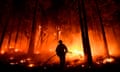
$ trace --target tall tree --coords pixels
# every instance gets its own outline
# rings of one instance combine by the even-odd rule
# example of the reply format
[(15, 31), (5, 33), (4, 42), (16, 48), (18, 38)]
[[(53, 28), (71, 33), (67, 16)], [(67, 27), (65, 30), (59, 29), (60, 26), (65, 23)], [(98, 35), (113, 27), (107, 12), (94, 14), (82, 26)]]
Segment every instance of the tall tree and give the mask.
[(33, 15), (32, 28), (31, 34), (29, 47), (28, 50), (28, 54), (31, 55), (34, 53), (34, 49), (35, 39), (36, 27), (36, 23), (37, 25), (36, 20), (36, 14), (38, 7), (38, 0), (36, 0), (35, 3), (35, 5)]
[[(1, 35), (0, 44), (0, 49), (1, 51), (2, 44), (6, 33), (9, 21), (11, 14), (11, 3), (12, 2), (8, 1), (7, 1), (6, 5), (7, 3), (6, 8), (6, 13), (5, 11), (6, 15), (6, 20), (2, 31), (3, 31)], [(4, 15), (5, 15), (5, 14), (4, 13)]]
[(78, 0), (78, 6), (80, 21), (80, 25), (82, 33), (82, 39), (84, 51), (86, 63), (90, 66), (92, 65), (92, 61), (91, 50), (89, 41), (88, 32), (88, 28), (86, 16), (85, 4), (85, 0)]
[(18, 17), (18, 21), (16, 33), (15, 42), (14, 46), (16, 49), (16, 43), (17, 43), (20, 30), (21, 22), (21, 17)]
[(106, 50), (106, 54), (108, 58), (109, 56), (109, 54), (107, 41), (106, 36), (105, 29), (102, 18), (101, 11), (98, 5), (98, 4), (97, 0), (93, 0), (95, 1), (96, 8), (98, 15), (100, 23), (103, 36), (104, 44), (105, 47), (104, 47)]

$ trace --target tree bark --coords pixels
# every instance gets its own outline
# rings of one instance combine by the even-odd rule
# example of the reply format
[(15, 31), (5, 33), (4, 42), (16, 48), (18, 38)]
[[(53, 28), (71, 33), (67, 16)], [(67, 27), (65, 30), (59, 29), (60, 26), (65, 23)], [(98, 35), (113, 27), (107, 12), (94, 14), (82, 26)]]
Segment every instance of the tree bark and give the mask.
[(88, 28), (86, 16), (86, 13), (84, 0), (78, 0), (78, 6), (80, 21), (80, 26), (82, 33), (82, 39), (84, 51), (85, 59), (87, 64), (91, 66), (92, 65), (92, 61), (91, 50), (89, 41), (88, 32)]

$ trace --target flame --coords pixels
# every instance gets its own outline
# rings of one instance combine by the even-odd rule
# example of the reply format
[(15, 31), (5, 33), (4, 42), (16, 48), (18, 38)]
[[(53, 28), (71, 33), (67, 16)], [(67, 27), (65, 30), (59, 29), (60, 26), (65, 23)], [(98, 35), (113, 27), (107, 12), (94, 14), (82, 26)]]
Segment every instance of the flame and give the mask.
[(15, 65), (16, 63), (11, 62), (10, 65)]
[(20, 63), (24, 63), (27, 62), (23, 59), (24, 60), (20, 60)]
[(28, 67), (34, 67), (36, 65), (34, 64), (29, 64)]
[[(81, 38), (80, 33), (75, 33), (75, 35), (71, 34), (73, 35), (66, 37), (68, 38), (64, 38), (64, 36), (62, 36), (62, 31), (60, 31), (61, 38), (63, 38), (63, 41), (66, 45), (68, 47), (69, 53), (67, 53), (66, 58), (67, 61), (72, 61), (77, 60), (81, 61), (82, 59), (84, 62), (84, 54), (83, 49), (82, 42)], [(42, 47), (37, 45), (40, 45), (36, 42), (39, 42), (39, 40), (38, 36), (36, 36), (35, 46), (34, 53), (36, 54), (40, 54), (41, 56), (42, 57), (36, 59), (39, 59), (36, 61), (41, 61), (40, 58), (42, 58), (43, 60), (42, 62), (46, 61), (51, 55), (55, 54), (55, 49), (57, 45), (57, 41), (50, 41), (55, 38), (56, 34), (54, 37), (54, 33), (48, 37), (48, 41), (44, 43), (43, 41), (42, 46)], [(104, 56), (104, 53), (105, 51), (103, 47), (104, 47), (104, 45), (102, 41), (103, 40), (100, 40), (96, 37), (93, 38), (92, 31), (89, 32), (90, 37), (90, 41), (92, 53), (93, 58), (94, 57), (99, 54), (100, 55)], [(21, 41), (21, 43), (18, 42), (15, 46), (17, 47), (15, 49), (13, 45), (10, 45), (9, 49), (14, 49), (14, 52), (23, 51), (24, 51), (28, 44), (29, 43), (25, 43), (28, 42), (23, 39), (25, 39), (24, 37)], [(5, 42), (2, 46), (1, 54), (4, 54), (7, 50)], [(53, 57), (52, 60), (49, 61), (59, 62), (58, 61), (57, 57)], [(110, 60), (108, 59), (106, 60), (105, 58), (104, 63), (110, 61), (111, 59)], [(22, 60), (19, 61), (22, 63), (24, 63), (24, 61)], [(102, 44), (98, 47), (97, 43), (98, 44), (100, 44), (100, 43)], [(116, 47), (116, 45), (111, 46), (114, 47)], [(27, 60), (31, 60), (29, 57)], [(117, 50), (113, 50), (115, 53), (116, 51)], [(95, 38), (97, 42), (94, 41)], [(96, 50), (96, 46), (97, 48), (99, 50)], [(70, 63), (74, 65), (74, 61), (73, 63)], [(21, 46), (20, 44), (22, 44), (22, 48)], [(112, 52), (113, 53), (112, 50), (109, 50)], [(11, 42), (15, 43), (12, 41), (11, 41)], [(39, 33), (40, 31), (37, 32)], [(36, 34), (38, 35), (40, 34)], [(108, 48), (110, 49), (112, 48)], [(42, 48), (43, 47), (45, 48)]]
[(82, 64), (81, 67), (85, 67), (86, 66)]
[(14, 65), (18, 64), (18, 62), (11, 62), (10, 65)]
[(16, 48), (14, 51), (17, 52), (20, 50)]
[[(41, 36), (41, 32), (42, 26), (38, 26), (38, 28), (36, 28), (35, 42), (34, 49), (34, 53), (41, 56), (38, 56), (38, 58), (36, 58), (36, 61), (44, 62), (47, 61), (48, 58), (55, 54), (55, 49), (57, 45), (57, 37), (56, 28), (55, 30), (54, 26), (49, 26), (48, 30), (44, 30), (43, 32), (43, 36), (41, 37), (40, 34)], [(71, 30), (66, 29), (69, 28), (69, 24), (68, 26), (64, 26), (66, 27), (65, 30), (61, 29), (60, 30), (58, 33), (59, 33), (59, 38), (63, 40), (63, 42), (67, 47), (69, 51), (66, 56), (66, 60), (71, 62), (72, 66), (73, 65), (75, 64), (74, 60), (84, 61), (84, 55), (82, 43), (82, 39), (80, 30), (79, 26), (75, 27), (70, 26), (70, 28)], [(0, 53), (3, 54), (6, 52), (9, 52), (9, 50), (12, 50), (12, 54), (14, 50), (14, 52), (22, 51), (23, 53), (27, 53), (29, 47), (29, 43), (30, 39), (27, 38), (24, 34), (25, 33), (20, 32), (18, 38), (17, 42), (15, 44), (14, 38), (16, 35), (17, 34), (13, 33), (11, 39), (10, 44), (8, 44), (9, 38), (7, 35), (5, 37), (2, 45), (2, 49)], [(89, 35), (90, 45), (93, 59), (94, 58), (98, 58), (96, 57), (102, 56), (104, 57), (106, 51), (104, 47), (104, 42), (102, 37), (102, 33), (98, 31), (98, 32), (89, 29)], [(111, 55), (115, 56), (120, 55), (120, 51), (119, 46), (116, 41), (113, 35), (109, 32), (107, 33), (106, 31), (108, 46), (108, 50), (110, 54)], [(53, 56), (55, 57), (51, 58), (50, 63), (54, 63), (59, 61), (58, 60), (57, 56)], [(105, 59), (104, 61), (105, 63), (109, 61), (110, 62), (112, 62), (111, 59)], [(22, 63), (25, 61), (21, 60), (19, 61)], [(31, 61), (29, 60), (32, 60), (28, 58), (27, 60)], [(42, 38), (42, 42), (41, 39)]]
[(110, 63), (114, 62), (115, 61), (114, 58), (110, 57), (111, 58), (105, 58), (103, 61), (104, 64), (109, 62)]
[(36, 51), (35, 54), (40, 54), (40, 52), (38, 51)]
[(72, 49), (74, 50), (69, 51), (73, 53), (73, 55), (79, 55), (84, 56), (82, 52), (76, 49)]
[(15, 58), (13, 57), (8, 58), (11, 60), (12, 60)]
[(32, 59), (30, 58), (25, 59), (29, 61)]
[(1, 50), (0, 54), (1, 52), (1, 54), (5, 54), (5, 51), (4, 50)]

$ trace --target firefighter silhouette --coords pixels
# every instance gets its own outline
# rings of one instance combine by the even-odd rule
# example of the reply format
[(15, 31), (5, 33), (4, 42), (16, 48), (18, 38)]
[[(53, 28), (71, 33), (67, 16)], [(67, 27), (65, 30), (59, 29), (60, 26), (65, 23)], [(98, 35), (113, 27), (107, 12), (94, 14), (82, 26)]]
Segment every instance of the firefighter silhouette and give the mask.
[(62, 40), (57, 41), (59, 42), (58, 46), (56, 48), (56, 53), (59, 58), (60, 62), (60, 67), (63, 68), (64, 68), (65, 64), (65, 56), (68, 51), (66, 46), (63, 44)]

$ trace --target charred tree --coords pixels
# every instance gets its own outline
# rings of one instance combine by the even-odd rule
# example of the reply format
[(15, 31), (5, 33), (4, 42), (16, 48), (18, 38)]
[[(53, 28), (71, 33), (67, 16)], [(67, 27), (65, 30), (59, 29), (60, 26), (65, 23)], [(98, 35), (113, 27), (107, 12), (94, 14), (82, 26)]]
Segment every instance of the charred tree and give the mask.
[(98, 4), (97, 0), (93, 0), (95, 1), (96, 8), (98, 15), (100, 23), (103, 36), (104, 43), (106, 51), (106, 54), (108, 58), (109, 56), (108, 46), (107, 42), (105, 30), (102, 18), (101, 11), (98, 5)]
[(17, 43), (20, 30), (21, 21), (21, 17), (18, 18), (17, 30), (15, 40), (15, 46), (14, 46), (16, 49), (16, 43)]
[(45, 19), (46, 15), (45, 12), (43, 8), (44, 7), (40, 5), (40, 10), (41, 18), (41, 22), (40, 27), (41, 25), (40, 37), (39, 36), (40, 40), (40, 48), (42, 48), (43, 41), (44, 33), (44, 29), (45, 25), (44, 27), (45, 23), (46, 17)]
[[(10, 3), (12, 3), (8, 1), (7, 4), (6, 9), (7, 9), (5, 13), (6, 13), (6, 20), (2, 31), (3, 31), (1, 35), (0, 44), (0, 49), (1, 51), (2, 44), (6, 33), (9, 21), (11, 14), (11, 7)], [(4, 15), (5, 15), (5, 14), (4, 13)]]
[(28, 51), (29, 56), (30, 55), (34, 54), (34, 47), (35, 39), (36, 27), (36, 14), (38, 6), (38, 0), (35, 1), (35, 6), (34, 10), (33, 15), (32, 27), (30, 40)]
[(11, 37), (12, 32), (9, 32), (8, 34), (9, 36), (8, 40), (9, 38), (8, 42), (7, 47), (9, 51), (10, 47)]
[(86, 62), (90, 67), (92, 65), (92, 61), (91, 50), (89, 41), (88, 32), (88, 28), (86, 16), (86, 13), (84, 0), (78, 0), (78, 8), (80, 20), (80, 26), (82, 33), (82, 39), (84, 51), (85, 56), (85, 60), (88, 62)]
[[(7, 30), (8, 34), (8, 42), (7, 47), (9, 51), (11, 47), (10, 44), (12, 40), (12, 38), (13, 28), (11, 27), (14, 27), (13, 23), (14, 25), (13, 19), (14, 18), (10, 19), (9, 23), (8, 24), (8, 32)], [(13, 48), (13, 47), (12, 46), (12, 48)]]

